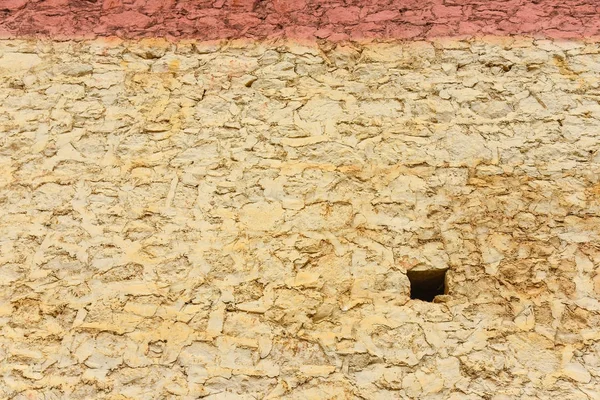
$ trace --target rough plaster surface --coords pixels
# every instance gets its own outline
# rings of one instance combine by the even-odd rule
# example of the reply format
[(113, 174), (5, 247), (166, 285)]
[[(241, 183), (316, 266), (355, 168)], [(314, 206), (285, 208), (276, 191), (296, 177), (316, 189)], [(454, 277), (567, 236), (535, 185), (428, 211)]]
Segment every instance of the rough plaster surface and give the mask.
[[(206, 44), (161, 42), (0, 40), (0, 399), (263, 399), (600, 399), (600, 347), (600, 178), (600, 46), (596, 43), (492, 38), (466, 41), (448, 40), (303, 46), (291, 42)], [(409, 300), (408, 269), (448, 267), (449, 294), (432, 303)]]
[(68, 38), (79, 37), (91, 38), (110, 35), (128, 38), (166, 36), (177, 38), (217, 39), (286, 37), (290, 39), (326, 39), (333, 41), (350, 39), (383, 38), (407, 39), (480, 34), (507, 35), (521, 34), (553, 38), (574, 38), (600, 36), (600, 6), (597, 0), (193, 0), (0, 0), (0, 37), (44, 36)]

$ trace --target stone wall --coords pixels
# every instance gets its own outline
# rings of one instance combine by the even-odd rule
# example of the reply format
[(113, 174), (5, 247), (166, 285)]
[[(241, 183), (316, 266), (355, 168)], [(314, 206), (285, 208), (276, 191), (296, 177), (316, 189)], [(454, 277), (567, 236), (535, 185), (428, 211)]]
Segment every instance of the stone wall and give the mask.
[(444, 36), (485, 35), (523, 35), (554, 38), (575, 38), (600, 36), (600, 6), (597, 0), (192, 0), (0, 0), (0, 37), (20, 38), (24, 36), (62, 38), (92, 38), (109, 35), (131, 38), (165, 36), (173, 38), (192, 38), (201, 40), (249, 38), (253, 39), (280, 38), (311, 40), (324, 39), (331, 41), (372, 38), (420, 39)]
[[(261, 399), (599, 399), (600, 371), (600, 246), (600, 105), (600, 46), (594, 42), (497, 38), (378, 43), (219, 42), (101, 39), (85, 41), (0, 40), (0, 399)], [(448, 268), (448, 294), (431, 303), (411, 299), (407, 271), (415, 268)]]

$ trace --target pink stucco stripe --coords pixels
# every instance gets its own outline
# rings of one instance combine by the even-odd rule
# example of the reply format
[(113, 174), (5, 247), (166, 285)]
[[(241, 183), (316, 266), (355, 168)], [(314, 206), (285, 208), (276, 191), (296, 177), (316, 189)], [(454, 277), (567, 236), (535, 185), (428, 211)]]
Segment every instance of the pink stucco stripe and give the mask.
[(359, 39), (420, 39), (442, 36), (446, 37), (490, 35), (513, 35), (555, 38), (571, 38), (596, 37), (600, 32), (600, 2), (595, 0), (336, 0), (77, 0), (0, 0), (0, 37), (92, 38), (102, 36), (115, 36), (123, 38), (156, 37), (181, 38), (207, 40), (244, 38), (259, 39), (283, 38), (305, 40), (327, 39), (333, 41)]

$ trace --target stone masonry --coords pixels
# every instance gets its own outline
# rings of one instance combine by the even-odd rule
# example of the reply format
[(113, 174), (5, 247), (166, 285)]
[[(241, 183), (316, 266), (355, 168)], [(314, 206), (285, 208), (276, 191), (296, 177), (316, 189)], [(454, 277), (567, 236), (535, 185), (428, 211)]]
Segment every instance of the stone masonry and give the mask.
[[(467, 399), (600, 399), (600, 44), (593, 41), (490, 37), (386, 42), (195, 41), (97, 39), (56, 41), (42, 39), (0, 40), (0, 399), (64, 399)], [(407, 270), (448, 268), (447, 294), (430, 303), (411, 299)]]

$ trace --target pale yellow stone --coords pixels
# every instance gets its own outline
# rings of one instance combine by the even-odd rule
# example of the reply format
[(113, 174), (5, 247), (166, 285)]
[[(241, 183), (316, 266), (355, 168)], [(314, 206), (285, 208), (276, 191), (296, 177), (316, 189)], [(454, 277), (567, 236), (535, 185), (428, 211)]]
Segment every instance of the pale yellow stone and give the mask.
[(157, 305), (151, 304), (138, 303), (128, 302), (125, 306), (124, 311), (129, 312), (144, 317), (149, 317), (155, 314), (157, 310)]
[(225, 308), (225, 304), (219, 303), (216, 307), (211, 313), (208, 321), (207, 330), (207, 334), (213, 336), (218, 335), (222, 332), (224, 320)]
[[(459, 399), (540, 397), (595, 398), (598, 372), (596, 315), (600, 310), (599, 238), (600, 106), (593, 101), (600, 78), (598, 43), (510, 37), (473, 38), (409, 42), (295, 43), (286, 40), (205, 42), (174, 40), (0, 40), (0, 372), (0, 398), (200, 398), (372, 399), (421, 398)], [(446, 294), (433, 303), (411, 300), (407, 269), (448, 268)]]
[(280, 222), (284, 212), (280, 204), (276, 203), (261, 202), (249, 204), (243, 207), (240, 213), (240, 220), (246, 227), (250, 231), (266, 231), (275, 228), (278, 222)]
[(535, 326), (535, 317), (533, 309), (529, 306), (520, 311), (516, 317), (515, 317), (514, 321), (517, 327), (522, 330), (532, 330)]
[(590, 373), (586, 370), (584, 366), (579, 363), (575, 362), (571, 362), (564, 366), (562, 370), (563, 374), (568, 377), (578, 382), (584, 383), (588, 383), (591, 379)]
[(0, 69), (7, 70), (12, 73), (21, 73), (35, 67), (43, 62), (42, 58), (39, 55), (30, 53), (6, 52), (0, 58)]
[(300, 367), (300, 371), (303, 375), (312, 376), (327, 376), (335, 371), (335, 366), (321, 365), (303, 365)]

